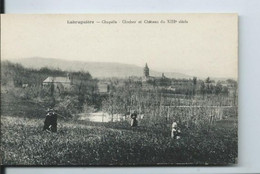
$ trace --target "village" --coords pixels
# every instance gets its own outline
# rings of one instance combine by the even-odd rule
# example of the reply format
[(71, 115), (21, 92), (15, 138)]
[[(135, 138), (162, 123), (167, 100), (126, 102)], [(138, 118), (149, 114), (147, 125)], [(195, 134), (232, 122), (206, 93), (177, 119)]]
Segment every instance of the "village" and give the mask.
[[(178, 91), (184, 88), (182, 87), (194, 88), (197, 92), (201, 86), (205, 85), (205, 87), (212, 88), (210, 93), (214, 93), (213, 88), (219, 85), (221, 91), (219, 92), (225, 93), (229, 95), (234, 95), (235, 89), (235, 82), (231, 80), (224, 80), (216, 82), (216, 81), (209, 78), (206, 79), (205, 82), (202, 80), (198, 80), (197, 77), (193, 77), (193, 79), (174, 79), (168, 78), (162, 73), (161, 77), (155, 77), (149, 75), (149, 68), (147, 63), (144, 68), (144, 73), (142, 77), (128, 76), (130, 77), (125, 79), (119, 78), (108, 78), (98, 79), (97, 87), (96, 91), (100, 94), (108, 94), (113, 87), (117, 87), (122, 86), (126, 83), (125, 82), (129, 80), (135, 82), (140, 82), (143, 89), (147, 90), (151, 88), (153, 89), (156, 87), (157, 89), (166, 90), (173, 94), (185, 94)], [(80, 83), (78, 78), (73, 77), (69, 72), (66, 76), (49, 76), (42, 82), (42, 86), (49, 87), (54, 84), (55, 92), (61, 93), (64, 91), (70, 91), (73, 87), (75, 85)], [(28, 84), (23, 84), (22, 87), (28, 87)]]
[[(133, 101), (128, 102), (127, 107), (125, 102), (118, 103), (121, 107), (125, 107), (127, 109), (123, 109), (118, 106), (113, 106), (115, 102), (109, 106), (103, 101), (109, 102), (120, 89), (131, 91), (139, 90), (139, 93), (156, 93), (164, 96), (164, 100), (163, 104), (160, 104), (164, 111), (166, 106), (168, 111), (172, 104), (172, 98), (179, 98), (179, 102), (184, 102), (180, 105), (187, 106), (187, 99), (196, 98), (206, 95), (221, 95), (232, 97), (236, 96), (237, 90), (235, 81), (229, 80), (216, 82), (208, 78), (204, 80), (200, 80), (195, 77), (191, 79), (174, 79), (168, 78), (162, 73), (161, 77), (150, 76), (149, 72), (149, 68), (147, 64), (144, 65), (142, 77), (131, 76), (125, 79), (115, 78), (108, 78), (98, 79), (95, 86), (87, 89), (103, 99), (98, 107), (94, 106), (94, 109), (89, 106), (91, 109), (81, 112), (77, 112), (80, 120), (96, 121), (100, 122), (119, 121), (125, 121), (128, 115), (135, 110), (137, 110), (139, 115), (138, 118), (140, 120), (144, 118), (144, 115), (149, 115), (144, 107), (140, 106), (148, 104), (144, 102), (138, 106), (134, 106)], [(50, 90), (53, 97), (74, 91), (78, 86), (90, 82), (87, 80), (83, 80), (74, 75), (67, 73), (67, 76), (48, 76), (42, 83), (43, 88)], [(136, 98), (140, 97), (132, 93), (132, 96), (120, 96), (124, 101), (135, 96)], [(234, 103), (229, 102), (222, 105), (230, 106), (235, 104)], [(219, 110), (217, 106), (215, 112), (224, 112)], [(28, 86), (28, 84), (23, 84), (23, 86)], [(196, 107), (199, 108), (201, 103)]]

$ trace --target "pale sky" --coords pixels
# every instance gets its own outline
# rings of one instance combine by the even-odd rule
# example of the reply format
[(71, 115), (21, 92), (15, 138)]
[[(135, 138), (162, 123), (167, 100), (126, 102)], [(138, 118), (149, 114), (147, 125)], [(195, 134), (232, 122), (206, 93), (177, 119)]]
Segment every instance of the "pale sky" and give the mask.
[[(92, 61), (101, 62), (115, 62), (131, 64), (142, 66), (147, 62), (151, 69), (166, 72), (178, 72), (201, 77), (226, 77), (237, 78), (238, 48), (237, 14), (180, 14), (128, 15), (77, 15), (2, 15), (1, 38), (1, 59), (17, 59), (35, 57), (52, 58), (70, 60)], [(67, 24), (67, 20), (84, 21), (95, 21), (94, 24)], [(164, 20), (166, 23), (162, 24), (144, 24), (145, 20), (159, 21)], [(142, 21), (142, 24), (123, 24), (122, 20)], [(189, 23), (176, 23), (172, 24), (166, 22), (173, 19), (178, 20), (187, 20)], [(118, 24), (103, 24), (101, 20), (111, 21), (115, 20)]]

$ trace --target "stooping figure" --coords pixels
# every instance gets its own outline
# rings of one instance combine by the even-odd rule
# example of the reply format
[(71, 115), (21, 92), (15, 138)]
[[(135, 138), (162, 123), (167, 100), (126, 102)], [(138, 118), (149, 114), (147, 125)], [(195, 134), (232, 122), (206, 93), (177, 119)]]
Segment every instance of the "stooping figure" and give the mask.
[(135, 127), (138, 126), (137, 116), (137, 112), (135, 111), (130, 115), (132, 120), (131, 121), (131, 127)]
[(46, 115), (46, 118), (45, 118), (43, 130), (45, 131), (46, 129), (46, 131), (57, 132), (57, 113), (52, 109), (48, 109), (48, 111)]
[(171, 134), (171, 138), (175, 139), (179, 139), (180, 137), (180, 133), (181, 133), (180, 129), (179, 129), (176, 121), (173, 121), (172, 126)]

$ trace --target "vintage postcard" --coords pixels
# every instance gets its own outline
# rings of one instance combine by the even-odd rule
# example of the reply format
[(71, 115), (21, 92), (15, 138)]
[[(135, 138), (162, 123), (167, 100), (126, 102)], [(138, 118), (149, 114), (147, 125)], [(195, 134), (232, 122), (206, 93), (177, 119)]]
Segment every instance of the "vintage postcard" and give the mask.
[(105, 14), (33, 15), (3, 14), (1, 18), (1, 165), (29, 165), (104, 166), (128, 166), (227, 165), (236, 164), (238, 159), (238, 14)]

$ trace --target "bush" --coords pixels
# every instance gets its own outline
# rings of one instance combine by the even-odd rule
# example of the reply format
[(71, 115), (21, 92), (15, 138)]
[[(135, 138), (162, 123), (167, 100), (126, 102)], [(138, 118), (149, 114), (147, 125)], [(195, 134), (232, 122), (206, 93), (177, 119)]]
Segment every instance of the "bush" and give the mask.
[(72, 97), (74, 96), (67, 96), (62, 99), (58, 100), (57, 100), (54, 108), (61, 117), (66, 118), (71, 118), (75, 116), (79, 113), (78, 104), (79, 106), (78, 102), (78, 98), (76, 96)]

